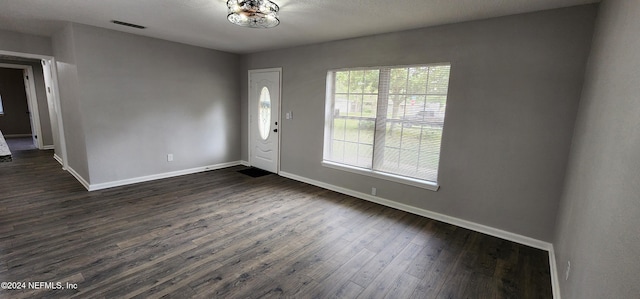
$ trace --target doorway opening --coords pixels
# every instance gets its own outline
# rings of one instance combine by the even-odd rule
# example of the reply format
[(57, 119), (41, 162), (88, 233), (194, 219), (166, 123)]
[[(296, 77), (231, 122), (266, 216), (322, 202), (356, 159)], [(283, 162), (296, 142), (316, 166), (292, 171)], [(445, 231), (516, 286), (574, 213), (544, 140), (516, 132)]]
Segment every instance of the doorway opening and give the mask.
[[(23, 71), (24, 89), (27, 97), (28, 110), (23, 112), (30, 117), (31, 131), (30, 136), (12, 136), (17, 138), (31, 137), (35, 148), (42, 150), (53, 150), (53, 158), (59, 162), (65, 170), (68, 166), (65, 140), (60, 107), (60, 97), (58, 87), (56, 62), (54, 57), (42, 55), (7, 51), (0, 50), (0, 68), (18, 69)], [(29, 145), (27, 140), (16, 140), (14, 147), (22, 148)], [(7, 111), (6, 104), (3, 110)]]
[[(0, 62), (0, 95), (2, 103), (2, 112), (0, 115), (0, 130), (2, 130), (4, 137), (10, 144), (12, 139), (20, 139), (21, 146), (27, 146), (30, 142), (30, 148), (43, 148), (41, 121), (36, 90), (35, 72), (31, 65), (21, 64), (15, 64), (3, 63), (8, 60), (3, 58)], [(42, 84), (40, 97), (46, 101), (44, 93), (43, 73), (39, 73), (39, 78)], [(47, 126), (47, 135), (51, 136), (51, 129)], [(39, 62), (33, 62), (33, 64), (39, 67)], [(48, 123), (48, 114), (45, 121)]]

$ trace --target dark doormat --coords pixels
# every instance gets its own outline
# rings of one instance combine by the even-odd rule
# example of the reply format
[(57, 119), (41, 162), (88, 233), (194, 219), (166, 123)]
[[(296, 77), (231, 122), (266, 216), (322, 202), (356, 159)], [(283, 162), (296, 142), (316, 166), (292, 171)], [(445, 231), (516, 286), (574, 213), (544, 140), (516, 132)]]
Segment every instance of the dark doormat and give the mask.
[(260, 169), (258, 168), (252, 167), (250, 168), (238, 171), (238, 172), (255, 178), (256, 177), (266, 176), (267, 175), (272, 174), (271, 172)]

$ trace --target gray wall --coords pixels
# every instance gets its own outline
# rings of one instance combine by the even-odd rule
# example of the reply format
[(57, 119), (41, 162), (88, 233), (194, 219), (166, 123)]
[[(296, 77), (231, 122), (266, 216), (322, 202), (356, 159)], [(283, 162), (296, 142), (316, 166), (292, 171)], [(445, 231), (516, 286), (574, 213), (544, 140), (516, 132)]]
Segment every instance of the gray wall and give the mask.
[[(601, 4), (572, 147), (561, 211), (558, 218), (555, 246), (563, 299), (581, 298), (640, 298), (640, 285), (638, 277), (640, 273), (640, 75), (640, 41), (638, 34), (640, 27), (640, 1), (606, 0)], [(567, 261), (571, 261), (571, 271), (568, 281), (564, 277)]]
[(13, 32), (12, 31), (0, 30), (0, 50), (33, 54), (46, 55), (52, 55), (52, 50), (51, 39), (47, 37), (31, 35)]
[[(81, 113), (78, 77), (78, 71), (76, 63), (75, 44), (73, 33), (73, 24), (67, 24), (64, 28), (52, 36), (52, 41), (53, 53), (56, 59), (57, 72), (61, 114), (64, 132), (67, 157), (67, 163), (70, 168), (86, 180), (89, 178), (89, 169), (87, 157), (87, 150), (83, 125), (83, 114)], [(56, 147), (56, 154), (60, 155), (60, 149)]]
[[(368, 194), (373, 186), (377, 187), (378, 196), (416, 207), (437, 212), (546, 241), (552, 240), (569, 149), (597, 7), (589, 5), (570, 8), (415, 30), (252, 54), (242, 56), (242, 158), (247, 161), (247, 70), (271, 67), (283, 67), (282, 97), (282, 112), (294, 111), (294, 119), (282, 121), (281, 169), (286, 172)], [(435, 192), (327, 168), (321, 166), (323, 142), (325, 83), (327, 70), (334, 68), (386, 65), (421, 64), (451, 61), (452, 67), (439, 177), (441, 189)]]
[(0, 68), (0, 96), (2, 96), (2, 102), (4, 115), (0, 115), (0, 129), (4, 136), (15, 135), (31, 135), (31, 125), (28, 110), (29, 112), (23, 77), (23, 70), (19, 69)]
[[(70, 113), (64, 120), (64, 128), (72, 131), (66, 139), (82, 134), (87, 154), (86, 158), (89, 174), (85, 177), (92, 185), (240, 160), (240, 113), (238, 73), (239, 69), (239, 55), (232, 54), (78, 24), (72, 24), (67, 27), (73, 49), (64, 49), (75, 57), (70, 62), (71, 80), (77, 79), (77, 91), (74, 95), (75, 99), (63, 104), (63, 115)], [(168, 153), (174, 154), (174, 162), (167, 162)], [(68, 111), (67, 106), (71, 106), (76, 111)], [(72, 117), (77, 118), (70, 122), (66, 120)]]

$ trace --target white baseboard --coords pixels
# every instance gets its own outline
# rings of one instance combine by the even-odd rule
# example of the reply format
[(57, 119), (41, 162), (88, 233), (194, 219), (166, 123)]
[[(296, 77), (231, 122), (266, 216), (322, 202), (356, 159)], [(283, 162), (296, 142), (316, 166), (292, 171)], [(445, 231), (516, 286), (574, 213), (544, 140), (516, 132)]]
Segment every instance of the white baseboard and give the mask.
[[(491, 227), (454, 217), (423, 209), (341, 187), (318, 181), (286, 172), (280, 171), (279, 175), (288, 178), (365, 200), (428, 218), (454, 225), (510, 241), (546, 251), (548, 252), (552, 286), (553, 298), (560, 299), (559, 280), (553, 245), (550, 243)], [(70, 167), (67, 169), (87, 190), (92, 191), (104, 189), (160, 179), (173, 177), (191, 174), (241, 165), (249, 166), (248, 161), (236, 161), (225, 163), (153, 175), (105, 183), (91, 185), (74, 170)], [(57, 155), (53, 155), (55, 159), (62, 164), (60, 159)]]
[(56, 154), (54, 153), (53, 157), (60, 165), (64, 166), (62, 159)]
[(337, 186), (311, 179), (282, 171), (278, 175), (288, 178), (306, 183), (337, 192), (400, 210), (428, 218), (436, 220), (471, 230), (503, 239), (542, 250), (548, 251), (552, 284), (552, 291), (555, 299), (560, 299), (560, 293), (555, 256), (552, 244), (547, 242), (484, 225), (431, 211), (400, 203), (379, 197)]
[[(90, 186), (88, 182), (78, 173), (71, 167), (67, 167), (65, 170), (67, 171), (75, 177), (84, 187), (86, 189), (89, 191), (90, 191)], [(55, 159), (55, 154), (54, 157)]]
[(235, 162), (230, 162), (188, 169), (164, 173), (157, 174), (146, 176), (122, 180), (103, 183), (97, 184), (90, 184), (88, 190), (93, 191), (116, 187), (138, 183), (161, 179), (174, 177), (191, 174), (213, 170), (225, 168), (233, 166), (242, 165), (242, 161), (233, 161)]
[(318, 186), (327, 189), (369, 201), (397, 209), (411, 213), (447, 223), (496, 237), (532, 247), (548, 251), (552, 246), (550, 243), (513, 233), (473, 222), (431, 211), (400, 203), (390, 200), (360, 192), (344, 188), (281, 171), (279, 175), (295, 180)]
[(43, 150), (53, 150), (55, 148), (54, 145), (45, 145), (47, 146), (43, 146), (42, 149)]

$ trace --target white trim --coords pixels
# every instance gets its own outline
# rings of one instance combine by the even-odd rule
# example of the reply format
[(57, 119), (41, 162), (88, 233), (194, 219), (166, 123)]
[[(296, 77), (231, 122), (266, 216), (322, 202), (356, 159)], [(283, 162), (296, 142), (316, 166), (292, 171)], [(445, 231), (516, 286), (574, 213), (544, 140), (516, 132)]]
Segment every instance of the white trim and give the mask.
[(51, 150), (55, 149), (55, 146), (53, 145), (45, 145), (47, 146), (43, 146), (42, 149), (43, 150)]
[(551, 277), (551, 281), (553, 296), (554, 299), (561, 299), (561, 295), (557, 265), (556, 261), (554, 248), (552, 244), (549, 250), (548, 250), (550, 269)]
[(62, 108), (60, 98), (59, 86), (57, 74), (58, 74), (57, 65), (56, 61), (54, 57), (49, 58), (45, 59), (47, 66), (43, 65), (43, 73), (47, 68), (50, 72), (51, 76), (51, 88), (53, 89), (51, 93), (54, 104), (57, 119), (59, 147), (62, 160), (63, 168), (68, 167), (68, 157), (66, 143), (66, 138), (64, 133), (64, 129), (62, 113)]
[(82, 184), (86, 190), (90, 191), (90, 186), (88, 182), (78, 173), (72, 168), (69, 166), (65, 167), (67, 168), (62, 168), (64, 169), (76, 178), (76, 180)]
[(280, 172), (281, 159), (282, 137), (282, 121), (281, 117), (282, 105), (282, 67), (277, 68), (273, 68), (259, 69), (248, 70), (247, 109), (247, 118), (248, 124), (247, 126), (248, 130), (247, 132), (248, 158), (249, 161), (246, 166), (250, 166), (251, 158), (252, 160), (251, 149), (251, 129), (252, 131), (251, 122), (251, 75), (255, 73), (274, 72), (278, 72), (279, 76), (279, 82), (278, 109), (277, 113), (278, 131), (278, 150), (276, 168), (276, 173)]
[[(66, 148), (66, 141), (64, 133), (62, 114), (61, 109), (60, 96), (58, 88), (58, 82), (56, 61), (53, 56), (45, 55), (33, 54), (18, 52), (0, 50), (0, 56), (10, 56), (47, 61), (51, 75), (53, 92), (52, 93), (54, 105), (57, 109), (58, 129), (59, 133), (60, 151), (64, 170), (68, 166), (68, 162)], [(43, 65), (43, 72), (46, 71)]]
[(33, 67), (31, 65), (23, 64), (16, 64), (0, 63), (0, 68), (19, 69), (23, 71), (23, 79), (27, 103), (30, 115), (30, 122), (32, 134), (27, 136), (34, 138), (34, 144), (38, 149), (42, 149), (43, 144), (40, 119), (35, 82)]
[(303, 182), (320, 187), (341, 193), (397, 209), (425, 217), (454, 225), (496, 237), (543, 250), (548, 251), (552, 248), (552, 244), (539, 240), (473, 222), (450, 216), (412, 206), (360, 192), (337, 186), (318, 181), (281, 171), (279, 175), (284, 177)]
[(556, 261), (553, 244), (521, 235), (469, 221), (400, 203), (368, 194), (337, 186), (282, 171), (278, 175), (288, 178), (358, 198), (428, 218), (436, 220), (457, 226), (496, 237), (524, 245), (543, 250), (548, 252), (553, 299), (557, 299), (561, 298)]
[(18, 52), (0, 50), (0, 56), (13, 56), (31, 59), (37, 59), (35, 60), (46, 59), (50, 59), (53, 57), (51, 56), (45, 55), (33, 54)]
[(207, 171), (220, 169), (234, 166), (241, 165), (241, 161), (235, 161), (231, 162), (223, 163), (207, 166), (199, 167), (188, 169), (157, 174), (145, 176), (122, 180), (89, 185), (88, 191), (93, 191), (116, 187), (150, 181), (161, 179), (174, 177), (198, 173)]
[(53, 158), (61, 165), (63, 165), (63, 161), (62, 160), (58, 155), (54, 153)]
[(338, 163), (333, 162), (329, 161), (322, 161), (322, 165), (326, 167), (358, 174), (382, 179), (425, 189), (433, 191), (437, 191), (439, 189), (439, 185), (437, 183), (398, 175), (395, 175), (378, 171), (361, 168)]
[(249, 162), (247, 161), (242, 160), (238, 162), (241, 164), (239, 165), (247, 166), (247, 167), (251, 166)]

